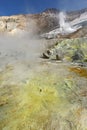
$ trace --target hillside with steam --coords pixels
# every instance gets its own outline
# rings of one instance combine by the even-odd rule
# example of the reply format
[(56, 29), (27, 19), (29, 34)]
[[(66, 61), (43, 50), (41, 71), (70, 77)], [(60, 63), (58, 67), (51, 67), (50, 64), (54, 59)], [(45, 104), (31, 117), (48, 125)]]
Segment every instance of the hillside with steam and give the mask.
[(0, 130), (87, 130), (87, 9), (79, 10), (80, 11), (64, 12), (53, 8), (51, 9), (47, 9), (39, 14), (32, 14), (9, 16), (4, 16), (0, 17)]
[[(60, 30), (60, 35), (61, 35), (63, 30), (63, 33), (65, 28), (60, 29), (61, 27), (61, 23), (62, 25), (63, 26), (67, 26), (65, 27), (69, 29), (66, 31), (70, 31), (71, 30), (70, 26), (73, 26), (74, 29), (72, 29), (72, 33), (77, 31), (79, 28), (79, 30), (75, 35), (74, 37), (83, 37), (83, 35), (86, 36), (87, 31), (86, 33), (87, 28), (86, 30), (87, 24), (87, 9), (85, 9), (77, 11), (68, 12), (64, 13), (59, 13), (62, 12), (56, 9), (48, 9), (39, 14), (20, 15), (16, 16), (17, 15), (13, 16), (8, 16), (10, 17), (6, 16), (0, 17), (0, 30), (1, 34), (2, 32), (11, 34), (22, 33), (28, 32), (30, 33), (39, 34), (43, 34), (43, 37), (49, 37), (45, 34), (43, 33), (48, 33), (49, 36), (49, 32), (54, 35), (58, 36)], [(65, 25), (64, 25), (64, 21), (67, 21)], [(53, 32), (50, 32), (51, 30), (52, 31), (53, 29)], [(35, 28), (33, 31), (33, 27)], [(55, 31), (55, 35), (54, 33)]]

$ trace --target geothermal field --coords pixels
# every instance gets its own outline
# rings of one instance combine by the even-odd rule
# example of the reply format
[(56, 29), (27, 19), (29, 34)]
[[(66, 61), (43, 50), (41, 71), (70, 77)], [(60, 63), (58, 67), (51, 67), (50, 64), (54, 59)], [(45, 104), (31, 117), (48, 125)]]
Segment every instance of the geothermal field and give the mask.
[[(1, 17), (0, 20), (0, 55), (0, 130), (87, 130), (87, 11), (85, 10), (79, 13), (74, 12), (72, 13), (56, 12), (56, 14), (54, 10), (49, 10), (41, 14), (26, 16), (21, 16)], [(49, 23), (49, 29), (47, 27)], [(4, 22), (7, 21), (7, 23)]]

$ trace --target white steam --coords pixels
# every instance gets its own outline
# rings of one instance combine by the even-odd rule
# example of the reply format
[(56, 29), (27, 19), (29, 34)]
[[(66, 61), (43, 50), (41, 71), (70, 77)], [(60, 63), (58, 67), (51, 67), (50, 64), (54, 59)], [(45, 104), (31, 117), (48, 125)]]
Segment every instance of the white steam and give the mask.
[(61, 35), (59, 34), (64, 35), (68, 35), (75, 32), (81, 28), (82, 28), (82, 26), (74, 24), (72, 24), (73, 22), (72, 20), (72, 23), (67, 21), (66, 14), (65, 12), (60, 12), (58, 16), (57, 14), (58, 19), (59, 27), (47, 33), (41, 35), (42, 38), (46, 38), (51, 39), (58, 37), (58, 35)]
[(71, 27), (70, 23), (68, 22), (66, 22), (66, 14), (64, 12), (60, 12), (59, 15), (59, 19), (60, 31), (62, 34), (71, 33), (75, 32), (77, 29), (78, 28)]
[(28, 34), (23, 36), (23, 35), (19, 37), (15, 36), (11, 36), (5, 35), (0, 36), (0, 72), (2, 72), (6, 67), (7, 66), (12, 66), (13, 68), (12, 72), (13, 72), (11, 77), (10, 80), (18, 82), (27, 78), (31, 77), (31, 74), (34, 73), (36, 72), (34, 71), (39, 71), (40, 69), (39, 70), (39, 65), (41, 61), (41, 58), (40, 57), (42, 53), (43, 53), (45, 48), (45, 44), (44, 41), (41, 40), (37, 38), (32, 37), (31, 38)]

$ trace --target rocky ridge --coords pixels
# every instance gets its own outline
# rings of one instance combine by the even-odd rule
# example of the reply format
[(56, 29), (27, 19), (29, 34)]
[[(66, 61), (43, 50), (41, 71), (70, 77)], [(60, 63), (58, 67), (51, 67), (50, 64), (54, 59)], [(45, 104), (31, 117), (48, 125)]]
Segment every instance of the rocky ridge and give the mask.
[[(47, 9), (44, 11), (38, 14), (32, 14), (20, 15), (8, 16), (4, 16), (0, 17), (0, 31), (1, 33), (4, 32), (13, 34), (19, 32), (17, 33), (25, 31), (27, 32), (31, 31), (29, 32), (35, 32), (37, 34), (42, 34), (50, 31), (59, 27), (59, 17), (58, 17), (60, 10), (58, 10), (53, 8), (51, 9)], [(71, 22), (78, 18), (79, 19), (82, 14), (85, 14), (85, 17), (87, 13), (87, 9), (81, 9), (83, 10), (76, 11), (66, 12), (67, 21), (70, 21)], [(81, 38), (83, 34), (82, 32), (84, 31), (84, 37), (86, 34), (86, 30), (83, 26), (82, 31), (80, 30), (79, 34)], [(78, 36), (76, 32), (76, 37), (78, 37)]]

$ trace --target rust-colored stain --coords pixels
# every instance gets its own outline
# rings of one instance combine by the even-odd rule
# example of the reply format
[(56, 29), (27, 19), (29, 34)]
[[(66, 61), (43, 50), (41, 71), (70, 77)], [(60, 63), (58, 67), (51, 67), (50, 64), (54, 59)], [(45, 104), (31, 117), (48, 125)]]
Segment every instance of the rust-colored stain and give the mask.
[(87, 97), (87, 90), (85, 91), (86, 90), (83, 91), (79, 94), (83, 97)]
[(69, 67), (70, 71), (74, 72), (80, 76), (83, 77), (87, 78), (87, 69), (79, 67), (70, 67), (70, 69)]

